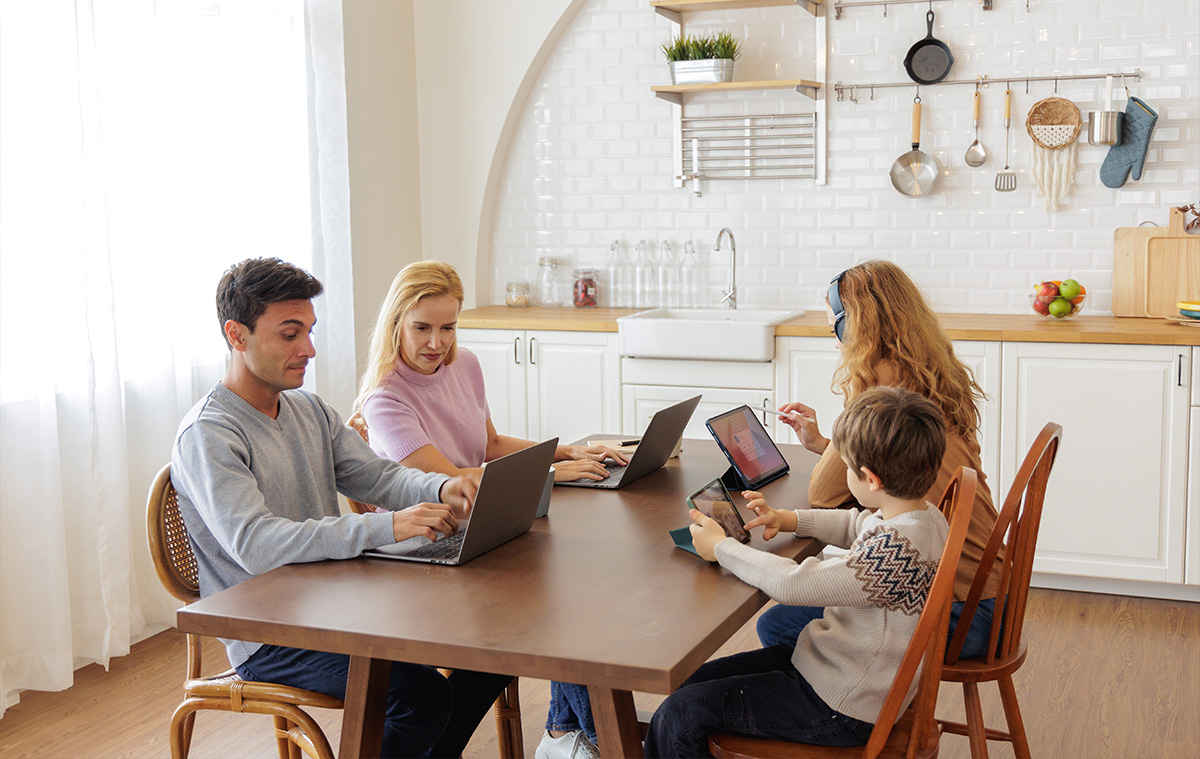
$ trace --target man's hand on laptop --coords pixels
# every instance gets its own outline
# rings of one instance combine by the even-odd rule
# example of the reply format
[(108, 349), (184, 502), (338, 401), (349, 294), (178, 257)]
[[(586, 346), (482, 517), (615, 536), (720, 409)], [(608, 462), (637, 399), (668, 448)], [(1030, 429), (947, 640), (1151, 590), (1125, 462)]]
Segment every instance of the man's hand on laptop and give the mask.
[(589, 460), (597, 462), (602, 462), (606, 460), (612, 460), (618, 465), (623, 466), (628, 464), (629, 457), (608, 446), (602, 445), (592, 446), (559, 446), (556, 453), (564, 458), (558, 460), (574, 460), (578, 461)]
[(465, 519), (469, 517), (478, 489), (482, 474), (482, 469), (463, 469), (461, 474), (451, 478), (442, 485), (439, 495), (440, 500), (454, 511), (455, 516)]
[(453, 534), (458, 531), (458, 523), (450, 507), (441, 503), (421, 503), (393, 513), (393, 530), (395, 542), (399, 542), (415, 537), (422, 536), (434, 541), (441, 536)]

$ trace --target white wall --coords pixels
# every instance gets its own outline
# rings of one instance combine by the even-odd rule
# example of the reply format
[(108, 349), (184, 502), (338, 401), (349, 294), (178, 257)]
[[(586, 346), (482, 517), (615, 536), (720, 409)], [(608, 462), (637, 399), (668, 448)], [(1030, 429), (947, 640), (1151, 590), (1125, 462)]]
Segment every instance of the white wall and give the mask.
[[(1073, 275), (1089, 288), (1091, 313), (1111, 310), (1112, 228), (1152, 220), (1165, 225), (1168, 206), (1195, 202), (1200, 186), (1200, 0), (1029, 0), (997, 0), (991, 12), (969, 2), (935, 2), (935, 36), (948, 43), (956, 57), (951, 79), (1082, 74), (1142, 68), (1143, 80), (1129, 87), (1160, 113), (1144, 177), (1116, 191), (1100, 185), (1098, 171), (1108, 148), (1078, 145), (1075, 187), (1064, 210), (1046, 213), (1030, 178), (1031, 144), (1023, 125), (1029, 106), (1054, 93), (1054, 83), (1015, 84), (1011, 163), (1018, 172), (1017, 192), (994, 192), (995, 173), (1004, 166), (1003, 85), (985, 89), (980, 138), (991, 154), (983, 169), (968, 169), (961, 156), (971, 141), (970, 86), (921, 87), (926, 116), (922, 146), (944, 168), (935, 194), (915, 200), (897, 194), (887, 178), (890, 164), (908, 149), (913, 89), (859, 90), (858, 103), (835, 100), (833, 82), (907, 82), (902, 61), (909, 46), (925, 35), (925, 4), (848, 9), (840, 20), (828, 17), (829, 181), (824, 187), (803, 179), (707, 183), (702, 198), (671, 184), (670, 106), (653, 97), (648, 87), (669, 80), (657, 46), (676, 30), (643, 0), (586, 0), (546, 55), (527, 101), (520, 103), (499, 179), (494, 216), (485, 218), (479, 264), (480, 304), (502, 303), (505, 281), (534, 281), (538, 255), (557, 255), (572, 263), (601, 264), (614, 237), (631, 249), (638, 239), (671, 240), (678, 252), (688, 237), (708, 256), (717, 230), (729, 225), (738, 237), (740, 302), (815, 306), (832, 274), (866, 257), (892, 258), (913, 274), (939, 311), (1020, 312), (1028, 309), (1026, 293), (1032, 282)], [(422, 162), (427, 254), (470, 249), (480, 176), (509, 91), (475, 99), (460, 88), (481, 89), (465, 61), (456, 69), (437, 72), (443, 96), (472, 97), (483, 134), (469, 135), (474, 123), (457, 123), (439, 155), (463, 138), (461, 160), (439, 159), (453, 170), (425, 176), (432, 166)], [(781, 76), (811, 76), (812, 18), (795, 7), (690, 14), (686, 31), (728, 26), (747, 43), (735, 79)], [(802, 97), (785, 94), (691, 95), (687, 108), (713, 113), (809, 109)], [(1103, 102), (1102, 81), (1061, 82), (1057, 92), (1077, 104), (1085, 117)], [(450, 108), (421, 91), (422, 140), (434, 129), (449, 129)], [(727, 276), (727, 248), (706, 269), (712, 295)], [(504, 67), (509, 85), (529, 51), (517, 51)], [(462, 191), (462, 229), (452, 228), (455, 190)], [(487, 4), (492, 15), (528, 4), (509, 0)], [(545, 29), (553, 12), (542, 3), (542, 22), (529, 10), (529, 25)], [(418, 40), (420, 69), (430, 53)], [(462, 19), (470, 30), (490, 21)], [(487, 82), (487, 64), (473, 72)]]
[(392, 278), (405, 264), (422, 259), (420, 201), (420, 150), (418, 130), (413, 18), (412, 3), (389, 0), (348, 0), (342, 4), (346, 79), (354, 291), (354, 318), (359, 374), (365, 362), (369, 331)]

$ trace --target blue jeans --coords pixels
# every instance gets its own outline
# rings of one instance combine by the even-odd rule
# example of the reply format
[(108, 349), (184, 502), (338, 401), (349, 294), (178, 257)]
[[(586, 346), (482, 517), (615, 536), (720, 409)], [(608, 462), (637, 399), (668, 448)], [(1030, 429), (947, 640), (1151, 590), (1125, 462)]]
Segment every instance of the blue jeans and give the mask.
[(549, 710), (546, 725), (546, 730), (570, 732), (582, 729), (593, 743), (598, 745), (598, 741), (586, 686), (554, 681), (551, 685)]
[(677, 690), (666, 699), (652, 717), (645, 741), (646, 757), (711, 757), (706, 739), (710, 732), (721, 731), (827, 746), (853, 746), (865, 744), (874, 725), (834, 711), (813, 690), (791, 663), (792, 647), (781, 645), (733, 655), (704, 664)]
[[(757, 621), (757, 635), (764, 646), (786, 645), (794, 648), (799, 634), (809, 622), (822, 616), (824, 607), (791, 606), (779, 604), (764, 612)], [(994, 611), (994, 599), (985, 599), (980, 602), (972, 621), (961, 654), (961, 658), (974, 658), (983, 656), (986, 648)], [(948, 640), (954, 635), (963, 607), (963, 602), (954, 602), (951, 606), (951, 615)]]
[[(448, 679), (431, 666), (393, 662), (389, 681), (381, 757), (459, 757), (473, 732), (511, 677), (456, 669)], [(246, 662), (236, 668), (245, 680), (273, 682), (319, 692), (340, 699), (345, 697), (349, 658), (345, 655), (263, 644)]]

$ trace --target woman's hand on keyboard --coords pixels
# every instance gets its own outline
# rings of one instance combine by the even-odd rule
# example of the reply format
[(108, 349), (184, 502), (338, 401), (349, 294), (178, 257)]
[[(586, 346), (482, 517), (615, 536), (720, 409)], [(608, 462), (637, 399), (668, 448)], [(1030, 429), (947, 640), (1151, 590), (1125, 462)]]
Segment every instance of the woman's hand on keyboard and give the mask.
[(595, 446), (559, 446), (557, 453), (567, 460), (590, 460), (598, 462), (610, 460), (621, 466), (627, 465), (629, 457), (607, 446), (597, 445)]
[(554, 479), (559, 482), (586, 479), (598, 481), (605, 479), (609, 476), (607, 470), (603, 464), (598, 461), (587, 459), (579, 460), (559, 461), (554, 464), (555, 475)]
[(393, 513), (393, 530), (395, 542), (399, 542), (413, 537), (422, 536), (434, 541), (438, 536), (437, 532), (446, 535), (457, 532), (458, 523), (449, 506), (444, 504), (422, 503)]

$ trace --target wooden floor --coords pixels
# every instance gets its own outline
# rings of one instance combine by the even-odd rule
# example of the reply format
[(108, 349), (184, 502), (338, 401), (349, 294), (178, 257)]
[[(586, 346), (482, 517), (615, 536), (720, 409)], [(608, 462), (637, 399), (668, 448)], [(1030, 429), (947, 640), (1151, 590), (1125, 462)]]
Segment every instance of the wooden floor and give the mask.
[[(1034, 756), (1049, 759), (1193, 759), (1200, 745), (1200, 604), (1035, 589), (1032, 593), (1026, 628), (1031, 653), (1016, 677), (1016, 685)], [(61, 693), (28, 692), (0, 721), (0, 756), (4, 759), (108, 759), (170, 756), (165, 727), (177, 702), (184, 669), (183, 637), (170, 630), (137, 644), (130, 655), (114, 661), (108, 673), (95, 664), (77, 671), (75, 686)], [(269, 758), (276, 756), (267, 716), (199, 713), (191, 755), (194, 759)], [(540, 736), (549, 698), (546, 681), (524, 679), (520, 686), (527, 758), (531, 759)], [(494, 725), (489, 717), (466, 751), (466, 759), (489, 759), (497, 755)], [(938, 716), (961, 720), (962, 692), (943, 685)], [(745, 650), (756, 645), (752, 622), (727, 643), (720, 654)], [(970, 756), (965, 737), (945, 736), (940, 756), (951, 759)], [(1002, 712), (993, 686), (984, 687), (986, 720), (1002, 725)], [(316, 712), (336, 747), (341, 712)], [(205, 655), (211, 664), (225, 663), (220, 645), (213, 640)], [(990, 755), (1001, 758), (1013, 756), (1008, 744), (989, 743)], [(637, 707), (652, 709), (663, 697), (638, 695)]]

